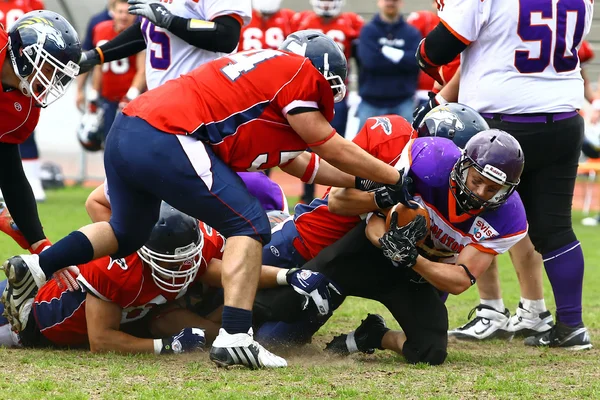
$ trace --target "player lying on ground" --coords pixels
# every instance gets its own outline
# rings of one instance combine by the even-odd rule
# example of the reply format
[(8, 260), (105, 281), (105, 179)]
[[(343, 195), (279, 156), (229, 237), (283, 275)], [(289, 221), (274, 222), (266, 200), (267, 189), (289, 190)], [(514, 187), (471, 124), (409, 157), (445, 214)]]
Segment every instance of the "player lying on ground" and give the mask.
[[(79, 274), (72, 285), (76, 290), (69, 290), (59, 280), (50, 280), (38, 291), (28, 317), (26, 327), (15, 336), (2, 335), (3, 345), (18, 344), (17, 337), (25, 347), (57, 346), (62, 347), (80, 347), (88, 345), (93, 352), (112, 351), (126, 353), (152, 352), (160, 354), (192, 350), (214, 340), (220, 327), (220, 313), (210, 308), (207, 315), (200, 316), (186, 309), (175, 306), (173, 302), (183, 297), (189, 289), (200, 283), (212, 288), (221, 287), (221, 259), (225, 239), (213, 229), (163, 203), (159, 219), (148, 242), (138, 252), (124, 258), (113, 260), (107, 257), (79, 266)], [(324, 276), (304, 271), (290, 271), (273, 267), (262, 266), (259, 287), (271, 287), (283, 284), (295, 285), (305, 296), (307, 303), (311, 299), (328, 313), (329, 287), (334, 288)], [(148, 339), (134, 336), (126, 332), (138, 332), (147, 337), (164, 337), (164, 339)], [(257, 361), (248, 356), (253, 366), (258, 367)], [(207, 304), (213, 300), (209, 296)]]
[[(369, 212), (385, 210), (395, 204), (387, 188), (381, 187), (369, 192), (348, 188), (330, 188), (323, 198), (315, 199), (308, 204), (298, 204), (295, 208), (295, 215), (273, 232), (271, 242), (263, 247), (263, 263), (284, 268), (301, 267), (325, 248), (333, 244), (358, 224)], [(392, 115), (369, 118), (353, 141), (371, 155), (391, 165), (397, 163), (406, 144), (417, 136), (432, 136), (450, 138), (461, 149), (473, 135), (489, 127), (478, 113), (466, 106), (454, 103), (438, 107), (430, 112), (417, 129), (413, 130), (410, 123), (400, 116)], [(273, 341), (291, 341), (302, 343), (310, 341), (312, 336), (319, 328), (321, 324), (307, 324), (303, 329), (299, 324), (289, 325), (283, 322), (267, 322), (257, 331), (257, 336)]]
[[(447, 354), (447, 312), (440, 292), (461, 293), (470, 287), (488, 266), (495, 255), (506, 251), (526, 233), (527, 226), (523, 206), (514, 188), (518, 182), (524, 160), (517, 142), (508, 134), (493, 129), (476, 134), (467, 144), (464, 154), (449, 140), (442, 138), (418, 138), (408, 144), (400, 162), (413, 182), (414, 200), (426, 208), (431, 220), (431, 232), (419, 250), (423, 256), (419, 256), (414, 242), (422, 238), (414, 234), (418, 224), (414, 222), (405, 227), (374, 233), (378, 217), (374, 214), (370, 219), (369, 237), (383, 248), (383, 252), (371, 243), (365, 234), (365, 222), (360, 224), (337, 242), (325, 249), (303, 267), (320, 272), (335, 280), (343, 294), (378, 300), (388, 308), (404, 331), (389, 333), (381, 316), (369, 316), (355, 332), (337, 337), (328, 345), (328, 349), (345, 354), (356, 351), (371, 352), (376, 348), (388, 348), (403, 354), (410, 363), (442, 364)], [(289, 290), (261, 290), (256, 301), (255, 314), (264, 320), (280, 320), (305, 326), (306, 318), (298, 313), (281, 312), (298, 306)], [(334, 309), (343, 301), (344, 297), (332, 295), (331, 304)]]

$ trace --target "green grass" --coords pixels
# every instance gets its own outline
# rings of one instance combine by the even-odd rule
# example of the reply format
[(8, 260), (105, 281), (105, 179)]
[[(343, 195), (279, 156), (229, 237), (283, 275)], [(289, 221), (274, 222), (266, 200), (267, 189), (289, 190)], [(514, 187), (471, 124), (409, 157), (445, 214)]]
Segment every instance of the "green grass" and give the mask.
[[(324, 345), (333, 335), (354, 329), (367, 312), (382, 313), (393, 327), (398, 327), (386, 309), (374, 302), (351, 297), (316, 336), (312, 345), (284, 352), (291, 367), (281, 370), (250, 371), (245, 369), (220, 370), (213, 366), (205, 353), (161, 357), (145, 356), (94, 355), (80, 351), (0, 349), (0, 399), (189, 399), (218, 398), (235, 399), (258, 398), (276, 399), (289, 398), (349, 398), (372, 399), (395, 398), (511, 398), (535, 399), (558, 398), (600, 398), (600, 352), (596, 350), (580, 353), (525, 348), (520, 341), (481, 343), (450, 342), (448, 361), (441, 367), (408, 366), (399, 355), (389, 352), (378, 352), (373, 356), (360, 355), (347, 358), (331, 357), (321, 352)], [(39, 207), (46, 234), (54, 241), (89, 222), (84, 209), (84, 202), (89, 189), (69, 188), (58, 192), (49, 192), (47, 202)], [(586, 261), (583, 305), (586, 324), (592, 329), (592, 339), (600, 337), (600, 298), (596, 295), (600, 282), (600, 240), (599, 229), (580, 226), (581, 214), (575, 214), (576, 231), (583, 245)], [(477, 291), (473, 288), (459, 296), (452, 296), (447, 302), (451, 327), (464, 323), (469, 310), (477, 304)], [(516, 277), (507, 257), (501, 257), (500, 271), (505, 303), (512, 311), (516, 307), (519, 295)], [(6, 236), (0, 236), (0, 259), (23, 251)], [(546, 299), (550, 310), (555, 309), (550, 288), (546, 282)]]

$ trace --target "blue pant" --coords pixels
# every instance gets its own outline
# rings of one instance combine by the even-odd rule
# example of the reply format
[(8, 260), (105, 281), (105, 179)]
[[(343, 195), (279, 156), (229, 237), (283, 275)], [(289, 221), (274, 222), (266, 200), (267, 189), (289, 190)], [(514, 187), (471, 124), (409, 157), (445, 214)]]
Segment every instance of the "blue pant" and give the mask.
[(113, 124), (117, 114), (118, 110), (118, 106), (119, 102), (114, 102), (103, 99), (102, 98), (101, 107), (104, 113), (103, 115), (104, 125), (104, 131), (105, 137), (102, 139), (106, 140), (106, 136), (110, 130)]
[(395, 106), (389, 107), (379, 107), (369, 103), (363, 99), (357, 109), (357, 116), (359, 119), (359, 129), (363, 127), (367, 119), (371, 117), (389, 114), (395, 114), (404, 117), (408, 122), (412, 122), (412, 115), (416, 104), (412, 98), (408, 98)]
[(287, 269), (296, 268), (300, 268), (306, 261), (298, 252), (293, 245), (293, 241), (300, 236), (292, 219), (284, 223), (280, 229), (272, 233), (270, 242), (263, 247), (263, 264), (275, 266)]
[(35, 130), (26, 140), (26, 141), (19, 145), (19, 149), (21, 154), (21, 158), (25, 160), (30, 159), (28, 160), (38, 159), (39, 155), (38, 148), (35, 139)]
[(270, 239), (270, 224), (258, 200), (249, 194), (241, 178), (216, 156), (210, 147), (192, 137), (168, 134), (154, 128), (144, 120), (119, 114), (106, 140), (104, 161), (112, 212), (110, 223), (119, 243), (118, 257), (130, 254), (140, 248), (148, 238), (155, 223), (158, 219), (161, 199), (179, 210), (204, 222), (221, 232), (225, 237), (236, 236), (248, 236), (266, 244)]

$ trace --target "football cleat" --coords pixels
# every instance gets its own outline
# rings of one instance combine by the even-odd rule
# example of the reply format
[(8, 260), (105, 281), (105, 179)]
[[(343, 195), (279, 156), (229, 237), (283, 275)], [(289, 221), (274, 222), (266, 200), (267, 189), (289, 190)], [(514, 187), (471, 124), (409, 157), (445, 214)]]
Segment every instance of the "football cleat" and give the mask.
[(12, 217), (9, 212), (4, 202), (0, 202), (0, 230), (10, 236), (18, 245), (24, 249), (28, 249), (30, 246), (28, 242), (22, 233), (14, 222)]
[(482, 304), (480, 304), (470, 311), (468, 318), (469, 320), (475, 312), (475, 318), (464, 325), (448, 332), (448, 337), (454, 337), (461, 340), (477, 340), (500, 339), (506, 339), (511, 340), (514, 334), (511, 328), (510, 312), (506, 308), (503, 313), (498, 311), (492, 307)]
[(554, 326), (553, 318), (549, 310), (547, 310), (541, 313), (533, 313), (523, 308), (523, 304), (519, 302), (516, 312), (510, 319), (510, 325), (515, 337), (527, 337), (547, 332)]
[(210, 353), (210, 359), (220, 367), (227, 367), (237, 365), (244, 365), (252, 369), (263, 368), (276, 368), (287, 367), (286, 360), (270, 352), (253, 339), (253, 332), (252, 327), (247, 333), (229, 334), (222, 327), (217, 337), (213, 343)]
[(5, 261), (1, 268), (4, 272), (8, 280), (8, 284), (5, 289), (0, 300), (4, 306), (4, 314), (12, 326), (13, 331), (19, 332), (24, 329), (27, 323), (33, 300), (39, 289), (46, 281), (46, 277), (39, 264), (39, 255), (28, 255), (16, 256)]
[(544, 333), (526, 338), (524, 344), (528, 346), (542, 347), (561, 348), (574, 351), (591, 349), (592, 345), (589, 333), (586, 327), (582, 323), (575, 327), (569, 327), (557, 321), (556, 325), (553, 326), (552, 329)]
[(390, 330), (387, 326), (383, 317), (377, 314), (368, 314), (366, 319), (362, 320), (360, 326), (354, 331), (347, 334), (342, 334), (334, 337), (332, 341), (327, 344), (325, 350), (341, 355), (348, 355), (359, 351), (366, 354), (373, 354), (376, 349), (382, 349), (381, 345), (381, 341), (386, 332)]

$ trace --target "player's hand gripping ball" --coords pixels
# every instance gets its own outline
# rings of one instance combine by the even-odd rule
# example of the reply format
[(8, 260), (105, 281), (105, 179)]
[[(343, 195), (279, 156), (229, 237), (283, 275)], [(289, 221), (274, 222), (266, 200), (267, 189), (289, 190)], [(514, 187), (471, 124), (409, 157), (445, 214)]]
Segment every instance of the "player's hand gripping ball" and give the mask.
[(426, 231), (424, 235), (419, 234), (416, 240), (416, 244), (422, 243), (429, 234), (430, 228), (430, 218), (428, 212), (423, 206), (412, 200), (408, 201), (419, 206), (414, 209), (407, 207), (400, 203), (397, 204), (389, 209), (386, 219), (386, 230), (390, 231), (393, 213), (397, 213), (397, 218), (396, 223), (397, 227), (404, 227), (411, 223), (415, 219), (417, 215), (421, 215), (425, 218), (426, 224)]

